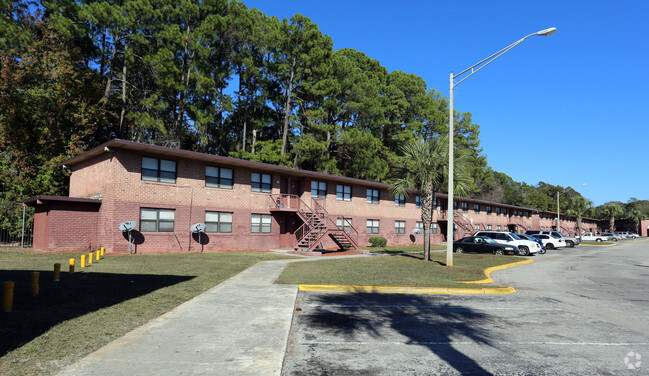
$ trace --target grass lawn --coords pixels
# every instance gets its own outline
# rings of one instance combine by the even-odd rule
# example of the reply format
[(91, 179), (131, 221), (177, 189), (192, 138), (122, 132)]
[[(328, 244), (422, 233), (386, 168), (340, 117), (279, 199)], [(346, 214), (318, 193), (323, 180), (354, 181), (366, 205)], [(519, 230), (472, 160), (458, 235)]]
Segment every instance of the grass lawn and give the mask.
[[(385, 253), (389, 254), (398, 253), (423, 253), (423, 245), (414, 245), (412, 246), (397, 246), (375, 247), (361, 247), (361, 249), (366, 249), (374, 253)], [(446, 246), (438, 245), (431, 245), (431, 251), (446, 250)]]
[(446, 254), (439, 252), (431, 252), (432, 262), (423, 262), (423, 254), (404, 253), (392, 254), (371, 257), (328, 260), (324, 260), (316, 262), (302, 262), (289, 264), (277, 282), (287, 284), (346, 285), (373, 286), (432, 287), (447, 287), (460, 288), (479, 287), (480, 285), (466, 285), (460, 281), (472, 281), (484, 279), (484, 270), (490, 267), (517, 262), (527, 259), (520, 257), (487, 255), (483, 254), (454, 254), (454, 267), (445, 268)]
[(584, 241), (579, 244), (588, 245), (609, 245), (616, 244), (616, 242), (604, 242), (588, 241)]
[[(153, 319), (260, 261), (292, 257), (258, 252), (157, 255), (110, 255), (79, 272), (80, 253), (67, 253), (43, 254), (14, 249), (0, 249), (0, 282), (11, 280), (15, 282), (13, 311), (9, 313), (0, 312), (0, 372), (3, 376), (44, 375), (52, 374), (133, 329)], [(33, 298), (30, 293), (30, 271), (40, 271), (40, 294)], [(62, 264), (61, 282), (53, 282), (53, 263)], [(68, 273), (68, 258), (76, 258), (77, 272), (73, 276)]]

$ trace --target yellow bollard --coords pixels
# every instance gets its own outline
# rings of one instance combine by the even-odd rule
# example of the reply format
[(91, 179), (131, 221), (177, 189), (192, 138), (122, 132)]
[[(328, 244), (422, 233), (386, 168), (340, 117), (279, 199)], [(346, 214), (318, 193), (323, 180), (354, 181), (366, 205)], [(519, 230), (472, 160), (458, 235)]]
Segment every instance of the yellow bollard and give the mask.
[(85, 266), (85, 257), (86, 257), (85, 255), (81, 255), (80, 258), (80, 266), (81, 268), (85, 268), (86, 264)]
[(31, 292), (32, 296), (38, 296), (39, 294), (39, 272), (31, 272)]
[(14, 286), (14, 282), (12, 281), (5, 281), (3, 284), (2, 308), (3, 313), (4, 312), (11, 312), (12, 310), (13, 298)]
[(60, 281), (60, 274), (61, 264), (59, 263), (55, 263), (54, 266), (54, 281), (56, 282)]
[(96, 253), (96, 260), (99, 261), (100, 259), (100, 252), (101, 254), (100, 250), (97, 250)]
[(105, 254), (105, 250), (104, 247), (102, 247), (100, 248), (101, 252), (101, 253), (102, 258)]
[(69, 261), (69, 274), (74, 274), (75, 270), (75, 260), (74, 258), (70, 258)]
[(91, 265), (93, 262), (93, 254), (91, 251), (89, 254), (88, 261), (88, 265)]

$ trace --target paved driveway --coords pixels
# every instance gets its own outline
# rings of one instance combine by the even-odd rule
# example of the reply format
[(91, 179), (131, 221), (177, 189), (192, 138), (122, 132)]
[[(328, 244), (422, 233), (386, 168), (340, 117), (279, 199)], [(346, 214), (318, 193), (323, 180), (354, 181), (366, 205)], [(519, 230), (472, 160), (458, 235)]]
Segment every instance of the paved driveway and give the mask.
[(534, 263), (496, 272), (492, 275), (497, 284), (513, 285), (518, 291), (514, 294), (469, 296), (387, 294), (313, 293), (299, 293), (288, 352), (284, 364), (284, 375), (603, 375), (649, 375), (649, 240), (636, 240), (608, 248), (585, 246), (549, 252), (545, 255), (535, 257)]

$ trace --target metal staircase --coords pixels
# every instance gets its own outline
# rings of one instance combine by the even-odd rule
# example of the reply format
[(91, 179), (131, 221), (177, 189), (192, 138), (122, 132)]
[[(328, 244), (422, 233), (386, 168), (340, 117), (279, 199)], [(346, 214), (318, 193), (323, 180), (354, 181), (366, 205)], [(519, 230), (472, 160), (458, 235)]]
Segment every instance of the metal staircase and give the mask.
[(311, 252), (320, 246), (324, 240), (328, 237), (342, 250), (355, 249), (358, 247), (358, 232), (349, 224), (349, 233), (343, 229), (338, 228), (336, 224), (330, 217), (324, 206), (324, 199), (318, 198), (312, 198), (312, 205), (310, 207), (296, 195), (283, 194), (277, 195), (271, 195), (271, 208), (282, 211), (286, 210), (295, 212), (304, 223), (295, 231), (296, 241), (296, 249)]

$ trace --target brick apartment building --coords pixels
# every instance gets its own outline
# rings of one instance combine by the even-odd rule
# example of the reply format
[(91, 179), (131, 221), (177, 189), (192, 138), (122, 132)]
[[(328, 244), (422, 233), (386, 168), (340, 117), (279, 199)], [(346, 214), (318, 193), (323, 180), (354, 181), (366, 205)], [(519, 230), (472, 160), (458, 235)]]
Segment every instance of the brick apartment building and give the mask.
[[(419, 198), (414, 191), (406, 197), (396, 197), (389, 192), (390, 186), (386, 184), (236, 159), (121, 140), (113, 140), (64, 162), (64, 166), (70, 173), (70, 197), (38, 196), (23, 201), (26, 205), (35, 206), (34, 249), (50, 251), (96, 249), (103, 246), (110, 253), (129, 253), (128, 235), (117, 227), (124, 221), (137, 221), (137, 226), (131, 233), (134, 250), (139, 253), (226, 250), (265, 250), (285, 248), (298, 248), (311, 251), (318, 248), (352, 248), (369, 244), (370, 236), (384, 236), (390, 245), (422, 244), (423, 238)], [(515, 232), (556, 227), (556, 213), (466, 198), (456, 197), (454, 221), (457, 239), (480, 229), (507, 230)], [(445, 240), (447, 222), (446, 195), (439, 194), (432, 221), (432, 241), (437, 244)], [(561, 230), (574, 235), (577, 231), (574, 219), (561, 216)], [(199, 234), (190, 232), (190, 225), (204, 222), (207, 228)], [(596, 228), (596, 220), (586, 219), (583, 226), (586, 231)]]

